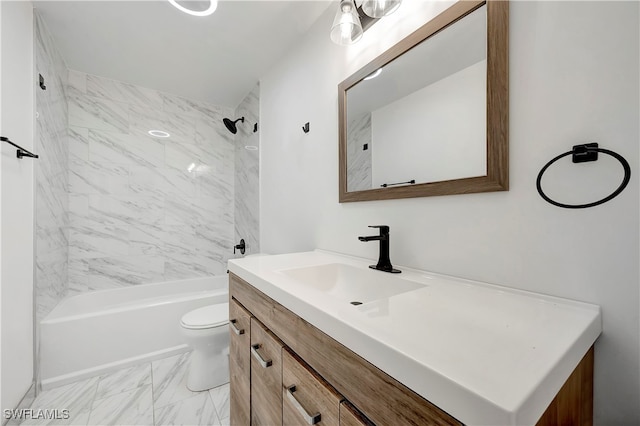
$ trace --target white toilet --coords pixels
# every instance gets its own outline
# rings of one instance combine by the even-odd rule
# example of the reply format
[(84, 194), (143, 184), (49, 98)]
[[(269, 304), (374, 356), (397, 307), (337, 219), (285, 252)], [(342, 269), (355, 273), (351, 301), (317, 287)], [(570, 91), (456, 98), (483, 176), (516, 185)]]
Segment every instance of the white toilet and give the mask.
[(189, 344), (193, 349), (186, 387), (192, 391), (201, 391), (213, 388), (229, 382), (229, 363), (228, 359), (229, 349), (229, 331), (228, 327), (229, 303), (222, 303), (208, 306), (190, 311), (181, 318), (181, 327), (183, 335), (187, 338)]

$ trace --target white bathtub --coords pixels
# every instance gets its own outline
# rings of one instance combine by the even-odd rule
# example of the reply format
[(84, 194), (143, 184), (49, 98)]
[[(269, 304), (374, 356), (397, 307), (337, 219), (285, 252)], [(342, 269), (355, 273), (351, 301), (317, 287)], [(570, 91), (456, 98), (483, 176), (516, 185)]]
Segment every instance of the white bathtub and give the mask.
[(40, 375), (42, 388), (46, 389), (144, 362), (169, 356), (189, 350), (181, 333), (179, 322), (182, 315), (195, 308), (228, 301), (228, 275), (222, 275), (178, 281), (140, 285), (130, 287), (98, 291), (74, 296), (61, 301), (40, 324)]

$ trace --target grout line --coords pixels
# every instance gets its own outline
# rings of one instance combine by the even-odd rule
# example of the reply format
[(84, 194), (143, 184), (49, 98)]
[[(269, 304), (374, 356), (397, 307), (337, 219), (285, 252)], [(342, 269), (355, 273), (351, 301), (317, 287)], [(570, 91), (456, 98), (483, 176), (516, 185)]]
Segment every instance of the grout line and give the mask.
[(95, 387), (95, 391), (93, 397), (89, 406), (89, 415), (86, 422), (86, 425), (89, 426), (93, 411), (93, 406), (95, 402), (100, 381), (101, 381), (103, 376), (99, 376), (101, 377), (96, 381)]
[(156, 424), (155, 409), (156, 409), (155, 404), (155, 392), (154, 379), (153, 362), (149, 362), (150, 373), (151, 377), (151, 389), (152, 407), (152, 411), (153, 425), (155, 426)]
[(211, 394), (211, 389), (209, 389), (205, 392), (207, 392), (209, 399), (214, 409), (214, 412), (216, 416), (217, 424), (220, 425), (221, 423), (221, 422), (217, 407), (215, 405), (213, 398)]

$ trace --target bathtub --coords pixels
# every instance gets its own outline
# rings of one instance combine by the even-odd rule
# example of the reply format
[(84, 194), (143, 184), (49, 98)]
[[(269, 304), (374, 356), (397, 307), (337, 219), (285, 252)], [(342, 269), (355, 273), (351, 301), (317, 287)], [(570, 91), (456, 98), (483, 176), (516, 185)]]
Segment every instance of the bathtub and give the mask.
[(40, 376), (42, 388), (46, 389), (109, 372), (129, 366), (181, 353), (190, 350), (180, 332), (180, 316), (193, 309), (212, 304), (228, 302), (228, 275), (220, 275), (186, 280), (140, 285), (123, 288), (104, 290), (73, 296), (62, 301), (40, 322)]

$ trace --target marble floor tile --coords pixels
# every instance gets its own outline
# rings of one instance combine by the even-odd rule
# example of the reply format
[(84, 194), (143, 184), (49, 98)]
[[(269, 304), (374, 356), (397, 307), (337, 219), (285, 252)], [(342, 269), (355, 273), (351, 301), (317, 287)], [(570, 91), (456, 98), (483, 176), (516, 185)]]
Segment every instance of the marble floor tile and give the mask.
[(156, 408), (175, 403), (197, 395), (200, 393), (190, 391), (186, 386), (188, 367), (189, 365), (190, 353), (185, 353), (158, 361), (152, 362), (154, 403)]
[(153, 425), (154, 420), (153, 415), (153, 408), (152, 385), (146, 385), (102, 399), (94, 401), (88, 423), (90, 425), (145, 425), (143, 426)]
[(99, 381), (95, 399), (99, 400), (112, 395), (135, 389), (139, 387), (152, 384), (151, 371), (151, 363), (144, 364), (120, 370), (110, 374), (101, 377)]
[(211, 389), (208, 391), (215, 407), (219, 419), (228, 419), (230, 415), (230, 387), (229, 383), (223, 385), (216, 388)]
[(39, 425), (37, 426), (51, 425), (87, 426), (89, 418), (90, 412), (89, 410), (76, 413), (70, 412), (68, 419), (47, 419), (43, 418), (39, 419), (30, 419), (18, 424), (23, 425)]
[(167, 358), (119, 370), (115, 372), (92, 378), (42, 392), (32, 403), (31, 410), (69, 410), (69, 419), (49, 419), (39, 418), (20, 421), (12, 421), (11, 425), (81, 425), (85, 426), (126, 425), (162, 426), (167, 425), (208, 425), (212, 426), (229, 425), (229, 400), (230, 388), (228, 383), (208, 391), (192, 392), (186, 386), (190, 353), (184, 353)]
[(90, 409), (96, 393), (99, 377), (96, 377), (41, 392), (36, 398), (31, 406), (31, 410), (68, 410), (69, 415), (68, 419), (51, 420), (42, 418), (32, 419), (28, 419), (22, 422), (23, 425), (42, 425), (46, 424), (69, 425), (86, 425)]
[(207, 392), (200, 392), (200, 393), (184, 400), (155, 409), (155, 426), (166, 425), (220, 425), (214, 405)]

